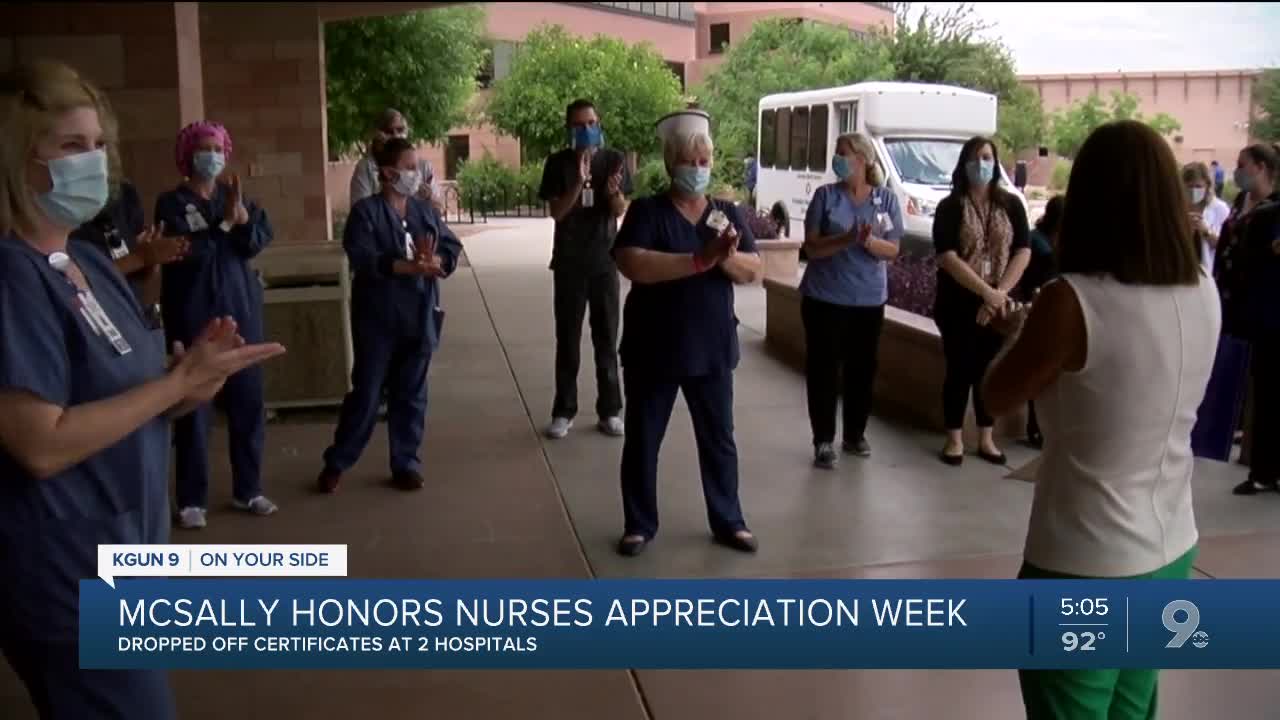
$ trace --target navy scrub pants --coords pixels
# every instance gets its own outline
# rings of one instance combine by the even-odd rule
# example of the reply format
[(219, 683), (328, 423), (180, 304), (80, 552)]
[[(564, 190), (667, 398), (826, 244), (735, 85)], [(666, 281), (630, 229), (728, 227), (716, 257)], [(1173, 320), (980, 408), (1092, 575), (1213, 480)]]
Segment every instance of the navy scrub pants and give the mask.
[[(221, 406), (227, 416), (234, 499), (246, 503), (262, 493), (261, 468), (265, 436), (264, 370), (257, 365), (230, 376), (214, 402)], [(207, 403), (174, 423), (174, 432), (177, 478), (176, 485), (178, 508), (208, 508), (209, 472), (208, 439), (214, 411), (213, 403)]]
[(421, 472), (421, 463), (418, 455), (424, 436), (428, 394), (427, 378), (431, 354), (427, 341), (422, 338), (393, 338), (357, 331), (354, 344), (355, 355), (352, 376), (352, 389), (344, 400), (333, 444), (324, 454), (325, 468), (342, 473), (356, 463), (368, 444), (378, 419), (378, 412), (385, 387), (387, 403), (387, 422), (390, 450), (390, 468), (393, 474), (404, 471)]
[(660, 447), (666, 432), (678, 391), (683, 393), (691, 415), (696, 442), (709, 523), (714, 535), (725, 537), (746, 529), (738, 493), (738, 463), (733, 424), (733, 380), (731, 372), (693, 378), (655, 378), (631, 371), (624, 371), (626, 433), (621, 464), (621, 479), (626, 535), (638, 535), (652, 540), (658, 529), (657, 473)]
[(177, 713), (166, 670), (80, 670), (79, 655), (76, 645), (47, 646), (6, 639), (2, 644), (5, 656), (26, 688), (41, 720), (176, 720)]

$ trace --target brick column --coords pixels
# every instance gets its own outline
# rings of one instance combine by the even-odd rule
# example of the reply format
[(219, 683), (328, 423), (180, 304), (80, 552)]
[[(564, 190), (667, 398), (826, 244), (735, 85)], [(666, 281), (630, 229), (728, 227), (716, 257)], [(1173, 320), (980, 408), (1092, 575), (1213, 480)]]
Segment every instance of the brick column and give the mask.
[(226, 124), (235, 144), (232, 166), (244, 178), (246, 191), (267, 210), (273, 222), (277, 244), (325, 243), (331, 239), (329, 204), (325, 189), (326, 161), (325, 97), (323, 63), (324, 51), (322, 30), (314, 3), (200, 3), (200, 33), (204, 75), (206, 118)]
[(183, 117), (199, 114), (203, 99), (199, 57), (183, 51), (184, 43), (199, 43), (199, 29), (194, 22), (196, 3), (52, 3), (7, 3), (0, 6), (0, 69), (14, 62), (43, 58), (68, 62), (106, 92), (120, 121), (120, 152), (126, 176), (139, 187), (148, 217), (152, 212), (155, 194), (176, 184), (177, 175), (173, 160), (173, 140)]

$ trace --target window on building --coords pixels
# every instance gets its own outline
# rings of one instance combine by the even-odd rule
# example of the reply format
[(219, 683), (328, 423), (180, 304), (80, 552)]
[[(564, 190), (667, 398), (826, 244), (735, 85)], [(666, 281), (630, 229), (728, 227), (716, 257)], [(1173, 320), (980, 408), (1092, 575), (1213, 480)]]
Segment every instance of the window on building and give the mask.
[(810, 107), (808, 168), (812, 171), (819, 172), (826, 172), (829, 159), (827, 151), (828, 141), (828, 115), (829, 111), (827, 105), (815, 105)]
[(456, 180), (460, 168), (469, 158), (470, 143), (468, 135), (452, 135), (448, 137), (445, 150), (446, 180)]
[(760, 167), (773, 167), (775, 162), (776, 132), (776, 119), (774, 110), (766, 110), (761, 114), (760, 127), (760, 146), (758, 162)]
[(675, 62), (671, 61), (667, 61), (666, 64), (679, 81), (682, 92), (685, 90), (685, 67), (684, 63)]
[(808, 160), (809, 122), (809, 107), (797, 107), (791, 109), (791, 129), (790, 166), (792, 170), (802, 170), (807, 166)]
[(624, 2), (598, 2), (594, 4), (625, 12), (672, 20), (691, 22), (695, 20), (696, 16), (693, 2), (660, 2), (646, 3)]
[(490, 88), (494, 83), (503, 79), (510, 74), (513, 57), (516, 47), (514, 43), (503, 41), (490, 41), (486, 50), (486, 57), (476, 77), (478, 88)]
[(714, 23), (710, 25), (710, 54), (720, 54), (724, 52), (729, 45), (730, 40), (729, 23)]
[(846, 134), (856, 131), (857, 109), (857, 102), (851, 102), (849, 103), (842, 103), (836, 106), (837, 130), (838, 134)]
[(776, 116), (776, 127), (775, 166), (779, 169), (786, 169), (790, 168), (791, 126), (791, 110), (787, 108), (777, 109)]

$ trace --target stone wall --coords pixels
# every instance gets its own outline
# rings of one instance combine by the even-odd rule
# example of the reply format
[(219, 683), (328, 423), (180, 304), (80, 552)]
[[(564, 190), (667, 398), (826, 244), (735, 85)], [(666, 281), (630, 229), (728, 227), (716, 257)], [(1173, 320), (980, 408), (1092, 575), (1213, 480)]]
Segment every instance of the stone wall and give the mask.
[(201, 57), (191, 49), (200, 47), (200, 28), (196, 20), (196, 3), (53, 3), (6, 3), (0, 6), (0, 68), (10, 67), (13, 63), (38, 59), (60, 60), (74, 67), (107, 93), (121, 124), (119, 149), (126, 176), (138, 186), (149, 216), (157, 194), (175, 185), (178, 181), (173, 159), (173, 138), (183, 122), (201, 116), (204, 102), (201, 80)]
[(273, 224), (276, 244), (323, 243), (330, 239), (329, 205), (325, 185), (327, 165), (323, 34), (314, 3), (200, 3), (201, 52), (204, 62), (206, 118), (223, 123), (231, 133), (235, 145), (230, 164), (243, 177), (247, 193), (266, 209)]

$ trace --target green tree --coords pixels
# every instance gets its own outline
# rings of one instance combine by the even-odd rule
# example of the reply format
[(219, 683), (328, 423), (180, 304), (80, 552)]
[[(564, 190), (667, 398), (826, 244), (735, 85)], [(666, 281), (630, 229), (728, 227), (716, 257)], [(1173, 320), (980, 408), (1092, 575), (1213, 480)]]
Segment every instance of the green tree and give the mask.
[(1008, 154), (1036, 146), (1044, 139), (1046, 120), (1038, 94), (1020, 84), (1010, 52), (1004, 45), (982, 36), (990, 27), (977, 16), (972, 5), (962, 4), (940, 13), (926, 7), (911, 21), (913, 3), (897, 3), (896, 22), (892, 32), (878, 34), (879, 40), (887, 47), (896, 80), (960, 86), (997, 95), (999, 103), (997, 140)]
[(1105, 123), (1120, 120), (1135, 120), (1144, 122), (1161, 134), (1166, 136), (1181, 129), (1181, 124), (1177, 119), (1165, 113), (1160, 113), (1148, 119), (1138, 109), (1140, 100), (1134, 95), (1117, 91), (1112, 93), (1110, 104), (1105, 103), (1096, 92), (1053, 114), (1051, 120), (1052, 149), (1059, 155), (1073, 159), (1085, 141), (1093, 131)]
[(770, 19), (757, 22), (748, 36), (730, 47), (724, 61), (695, 91), (701, 107), (711, 115), (716, 148), (715, 174), (718, 181), (741, 187), (744, 173), (743, 158), (755, 152), (757, 140), (758, 104), (765, 95), (782, 92), (792, 92), (851, 84), (867, 80), (885, 80), (893, 77), (887, 51), (879, 42), (851, 41), (849, 29), (826, 24)]
[(444, 137), (449, 129), (466, 120), (466, 107), (476, 88), (475, 78), (487, 55), (484, 39), (485, 9), (470, 4), (427, 11), (331, 23), (325, 25), (328, 144), (331, 155), (363, 150), (370, 137), (370, 124), (378, 112), (391, 106), (401, 111), (409, 118), (412, 140), (433, 142)]
[(514, 55), (510, 75), (497, 82), (484, 111), (495, 127), (519, 139), (528, 157), (542, 157), (565, 145), (565, 107), (575, 99), (586, 98), (596, 104), (608, 145), (623, 150), (641, 153), (651, 152), (658, 144), (653, 122), (661, 116), (683, 106), (679, 82), (658, 52), (649, 44), (629, 45), (613, 37), (598, 35), (589, 40), (573, 36), (561, 26), (542, 26), (529, 33)]
[(1250, 126), (1250, 136), (1262, 141), (1271, 142), (1280, 141), (1280, 68), (1272, 68), (1264, 71), (1262, 75), (1256, 82), (1253, 92), (1255, 109)]

